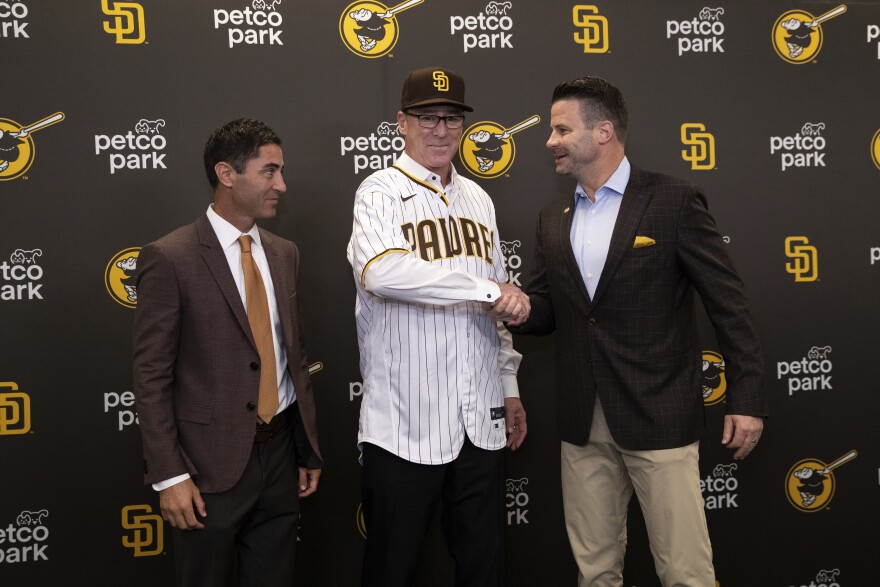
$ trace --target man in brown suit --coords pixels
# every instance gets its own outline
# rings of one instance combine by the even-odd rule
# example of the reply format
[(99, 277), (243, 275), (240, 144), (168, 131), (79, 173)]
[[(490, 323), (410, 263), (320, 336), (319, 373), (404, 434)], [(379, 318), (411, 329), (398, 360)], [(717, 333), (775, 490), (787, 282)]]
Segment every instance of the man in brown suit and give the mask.
[(686, 182), (632, 166), (625, 155), (628, 114), (621, 91), (601, 78), (586, 77), (559, 84), (552, 97), (549, 148), (553, 153), (556, 173), (577, 179), (576, 189), (542, 209), (538, 222), (533, 277), (530, 284), (531, 314), (523, 324), (511, 322), (518, 333), (541, 335), (556, 331), (557, 397), (561, 447), (563, 503), (569, 539), (580, 572), (579, 585), (594, 587), (621, 586), (626, 538), (627, 505), (635, 491), (644, 514), (656, 568), (663, 585), (704, 587), (715, 584), (712, 555), (699, 484), (698, 446), (705, 427), (701, 386), (701, 347), (694, 306), (698, 294), (714, 327), (727, 368), (727, 408), (721, 442), (734, 450), (733, 459), (746, 458), (760, 439), (768, 402), (762, 380), (763, 358), (742, 284), (707, 207), (705, 195)]
[(291, 585), (300, 498), (315, 492), (322, 466), (317, 440), (314, 399), (309, 379), (297, 293), (298, 251), (294, 244), (256, 226), (257, 219), (273, 217), (281, 194), (285, 191), (281, 141), (269, 127), (256, 120), (244, 119), (231, 122), (213, 132), (205, 147), (205, 167), (215, 198), (204, 216), (141, 249), (137, 285), (139, 301), (134, 324), (133, 367), (135, 392), (144, 452), (145, 481), (158, 490), (162, 516), (174, 529), (175, 560), (179, 585)]

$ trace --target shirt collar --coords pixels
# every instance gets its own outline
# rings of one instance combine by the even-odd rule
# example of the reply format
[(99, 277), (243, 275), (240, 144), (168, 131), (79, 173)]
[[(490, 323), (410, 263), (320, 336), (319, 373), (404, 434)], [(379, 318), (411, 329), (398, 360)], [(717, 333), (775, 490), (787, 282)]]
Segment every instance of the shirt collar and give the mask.
[(262, 248), (259, 231), (255, 223), (246, 233), (242, 233), (230, 223), (214, 211), (213, 204), (208, 206), (207, 215), (208, 219), (211, 224), (223, 250), (225, 250), (237, 242), (239, 237), (243, 234), (247, 234), (251, 236), (253, 241), (258, 247)]
[[(441, 179), (438, 174), (424, 167), (404, 152), (401, 152), (394, 164), (408, 174), (427, 183), (433, 185), (442, 191)], [(450, 162), (451, 171), (450, 182), (446, 187), (447, 190), (450, 186), (456, 185), (458, 174), (454, 165)]]
[[(603, 185), (596, 192), (596, 198), (597, 202), (611, 191), (622, 196), (629, 181), (631, 173), (631, 165), (625, 155), (615, 171)], [(578, 182), (575, 193), (575, 205), (580, 198), (584, 198), (589, 203), (585, 190)]]

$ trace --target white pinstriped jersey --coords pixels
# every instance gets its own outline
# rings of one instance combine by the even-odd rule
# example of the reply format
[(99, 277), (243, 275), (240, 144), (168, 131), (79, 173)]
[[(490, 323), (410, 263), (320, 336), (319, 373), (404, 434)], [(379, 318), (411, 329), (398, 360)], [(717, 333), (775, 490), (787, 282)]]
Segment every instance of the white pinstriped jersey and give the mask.
[(521, 357), (513, 348), (509, 332), (485, 311), (481, 302), (494, 301), (499, 295), (498, 283), (506, 281), (492, 200), (480, 186), (452, 171), (451, 182), (443, 189), (440, 178), (403, 153), (392, 167), (373, 173), (359, 187), (355, 201), (353, 231), (347, 251), (357, 286), (356, 317), (363, 388), (358, 443), (370, 442), (406, 460), (423, 464), (443, 464), (456, 459), (467, 435), (476, 446), (491, 450), (503, 448), (507, 440), (502, 410), (505, 397), (518, 397), (516, 374)]

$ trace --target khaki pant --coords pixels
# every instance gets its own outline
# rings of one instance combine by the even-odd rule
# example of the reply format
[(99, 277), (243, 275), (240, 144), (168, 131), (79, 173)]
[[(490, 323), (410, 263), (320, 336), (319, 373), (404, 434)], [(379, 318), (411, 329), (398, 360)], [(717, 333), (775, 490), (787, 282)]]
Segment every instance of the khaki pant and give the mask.
[(562, 442), (561, 450), (563, 503), (568, 536), (579, 571), (579, 587), (617, 587), (623, 585), (623, 567), (627, 536), (626, 522), (628, 504), (635, 489), (645, 519), (656, 570), (663, 586), (715, 587), (712, 555), (699, 483), (698, 442), (676, 449), (641, 451), (622, 450), (612, 439), (600, 405), (597, 399), (589, 443), (585, 447)]

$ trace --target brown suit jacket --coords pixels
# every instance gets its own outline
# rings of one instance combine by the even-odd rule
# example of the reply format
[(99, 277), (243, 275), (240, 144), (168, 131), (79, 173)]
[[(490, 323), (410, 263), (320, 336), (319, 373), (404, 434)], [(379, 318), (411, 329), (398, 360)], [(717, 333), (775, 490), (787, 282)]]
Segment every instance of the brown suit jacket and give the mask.
[[(137, 280), (138, 302), (134, 323), (133, 348), (134, 387), (144, 451), (145, 483), (156, 483), (188, 472), (193, 476), (201, 491), (210, 493), (228, 490), (240, 479), (253, 445), (259, 382), (259, 358), (245, 310), (225, 256), (207, 216), (143, 247), (139, 255)], [(297, 292), (298, 250), (292, 242), (260, 229), (276, 295), (289, 369), (296, 392), (300, 418), (294, 419), (299, 465), (320, 468), (322, 464), (318, 447), (314, 398), (309, 378)]]
[[(587, 443), (595, 400), (597, 394), (613, 437), (621, 447), (637, 451), (680, 447), (698, 440), (704, 428), (701, 347), (695, 313), (695, 293), (699, 295), (715, 330), (726, 367), (728, 413), (757, 416), (767, 415), (767, 398), (763, 383), (763, 358), (743, 287), (707, 207), (704, 195), (682, 180), (633, 168), (611, 237), (608, 257), (592, 300), (587, 293), (570, 241), (574, 202), (570, 195), (550, 203), (542, 210), (538, 222), (533, 274), (528, 290), (533, 308), (529, 320), (513, 332), (542, 335), (556, 331), (556, 379), (559, 429), (563, 440), (580, 445)], [(634, 247), (636, 236), (653, 238), (653, 245)]]

